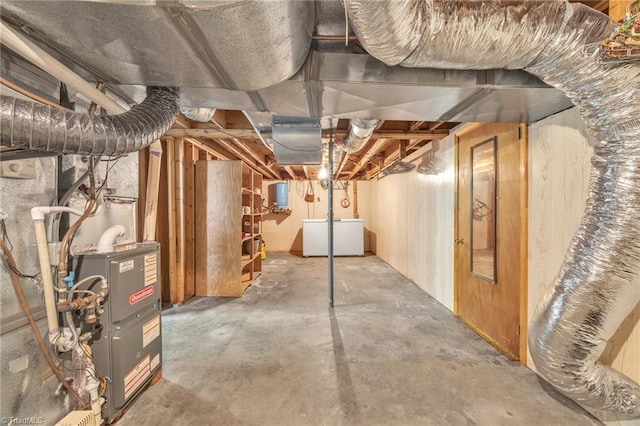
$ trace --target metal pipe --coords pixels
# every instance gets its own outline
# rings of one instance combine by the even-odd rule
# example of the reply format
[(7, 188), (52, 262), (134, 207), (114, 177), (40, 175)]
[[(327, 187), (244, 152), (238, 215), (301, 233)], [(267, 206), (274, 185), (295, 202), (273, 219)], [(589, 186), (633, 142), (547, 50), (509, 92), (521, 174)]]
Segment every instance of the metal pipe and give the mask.
[(73, 88), (109, 112), (109, 114), (120, 114), (126, 112), (124, 108), (98, 90), (91, 84), (86, 81), (35, 44), (4, 22), (0, 22), (0, 42), (46, 72), (62, 82)]
[(334, 148), (333, 143), (333, 137), (331, 137), (328, 146), (328, 187), (328, 295), (329, 307), (334, 307), (334, 246), (333, 242), (334, 238), (333, 209), (333, 185), (334, 181), (333, 172), (334, 167), (333, 152)]

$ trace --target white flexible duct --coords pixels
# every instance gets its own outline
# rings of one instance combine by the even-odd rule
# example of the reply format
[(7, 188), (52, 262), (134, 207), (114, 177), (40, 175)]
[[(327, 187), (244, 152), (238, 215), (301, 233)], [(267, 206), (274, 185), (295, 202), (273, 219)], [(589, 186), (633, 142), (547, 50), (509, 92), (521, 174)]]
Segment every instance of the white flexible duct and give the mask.
[(217, 108), (203, 108), (185, 107), (181, 107), (180, 112), (186, 117), (191, 120), (201, 122), (209, 122), (213, 117)]
[(575, 236), (556, 280), (555, 293), (551, 295), (546, 310), (530, 329), (530, 350), (540, 373), (559, 390), (576, 401), (595, 408), (616, 411), (633, 416), (640, 416), (640, 386), (624, 375), (597, 362), (607, 342), (640, 299), (640, 289), (631, 281), (640, 271), (640, 216), (637, 212), (640, 196), (640, 68), (639, 62), (615, 63), (603, 60), (598, 51), (600, 42), (610, 34), (612, 26), (608, 17), (581, 4), (570, 4), (563, 1), (445, 1), (427, 0), (411, 1), (343, 0), (359, 40), (370, 54), (389, 65), (459, 69), (522, 68), (564, 92), (579, 109), (592, 134), (602, 141), (595, 147), (590, 193), (584, 218)]
[(346, 138), (342, 141), (337, 141), (336, 148), (347, 152), (358, 152), (368, 142), (379, 123), (379, 120), (375, 119), (368, 120), (362, 119), (352, 119), (350, 122), (350, 131)]

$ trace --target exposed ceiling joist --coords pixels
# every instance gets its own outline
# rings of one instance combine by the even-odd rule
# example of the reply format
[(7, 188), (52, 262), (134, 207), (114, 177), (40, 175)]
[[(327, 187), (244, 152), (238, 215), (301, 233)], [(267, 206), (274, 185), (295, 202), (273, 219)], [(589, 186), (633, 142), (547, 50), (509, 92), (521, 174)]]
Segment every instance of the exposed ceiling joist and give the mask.
[(241, 145), (238, 145), (226, 140), (222, 139), (217, 139), (216, 142), (223, 146), (226, 149), (234, 154), (240, 159), (245, 162), (248, 166), (252, 168), (259, 173), (264, 174), (272, 178), (280, 178), (274, 172), (262, 165), (248, 154)]
[[(396, 159), (405, 157), (402, 154), (402, 144), (397, 149), (392, 152), (385, 158), (383, 162), (378, 164), (374, 164), (370, 170), (365, 173), (365, 179), (369, 180), (373, 178), (383, 171), (393, 163)], [(406, 149), (407, 151), (414, 148), (425, 140), (419, 141), (414, 141), (407, 146)]]
[(348, 174), (347, 179), (351, 179), (371, 161), (371, 160), (382, 148), (387, 142), (387, 139), (377, 139), (373, 145), (365, 154), (360, 160)]
[(291, 166), (285, 166), (284, 169), (293, 180), (294, 180), (298, 177), (297, 176), (295, 172)]
[(220, 148), (214, 146), (206, 141), (204, 141), (197, 139), (187, 138), (183, 140), (195, 146), (200, 150), (216, 157), (223, 160), (230, 160), (235, 159), (227, 153), (222, 154)]

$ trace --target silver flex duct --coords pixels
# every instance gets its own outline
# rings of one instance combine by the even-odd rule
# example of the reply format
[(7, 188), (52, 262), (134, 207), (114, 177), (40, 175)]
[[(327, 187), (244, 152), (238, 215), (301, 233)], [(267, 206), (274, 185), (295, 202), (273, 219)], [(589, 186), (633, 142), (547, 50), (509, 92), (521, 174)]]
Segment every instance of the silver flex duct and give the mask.
[(607, 342), (640, 299), (640, 289), (632, 283), (640, 268), (640, 126), (640, 63), (614, 63), (602, 61), (598, 53), (599, 42), (610, 34), (612, 27), (608, 17), (581, 4), (569, 4), (562, 1), (444, 1), (424, 0), (410, 1), (344, 0), (352, 23), (361, 43), (373, 56), (389, 65), (459, 69), (522, 68), (564, 92), (579, 109), (592, 134), (601, 141), (595, 148), (589, 198), (585, 214), (555, 282), (555, 292), (549, 296), (546, 309), (530, 329), (530, 350), (540, 373), (559, 390), (576, 401), (595, 408), (616, 411), (634, 416), (640, 415), (640, 386), (624, 375), (597, 362)]
[(100, 155), (117, 155), (141, 150), (162, 136), (175, 121), (179, 111), (179, 94), (176, 88), (149, 87), (144, 101), (122, 114), (110, 116), (92, 115), (56, 109), (30, 101), (25, 101), (6, 96), (0, 96), (0, 145), (39, 151), (48, 151), (63, 154)]
[(336, 147), (341, 150), (348, 152), (356, 152), (363, 148), (366, 143), (368, 142), (379, 123), (379, 120), (375, 119), (368, 120), (362, 119), (352, 119), (350, 122), (350, 130), (347, 136), (343, 141), (339, 141), (336, 143)]

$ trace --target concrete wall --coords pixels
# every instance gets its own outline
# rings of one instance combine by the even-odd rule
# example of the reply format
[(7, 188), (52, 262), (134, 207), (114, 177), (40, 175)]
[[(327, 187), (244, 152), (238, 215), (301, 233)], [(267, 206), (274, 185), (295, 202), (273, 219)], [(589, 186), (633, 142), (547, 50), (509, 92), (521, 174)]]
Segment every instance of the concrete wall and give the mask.
[[(370, 237), (372, 250), (383, 260), (419, 286), (449, 309), (453, 311), (453, 266), (454, 214), (454, 136), (449, 136), (440, 142), (437, 154), (444, 167), (444, 171), (437, 175), (424, 175), (414, 171), (404, 174), (386, 176), (372, 182), (371, 199), (371, 232)], [(407, 158), (415, 164), (420, 164), (421, 156), (431, 147), (428, 145)]]
[[(59, 383), (52, 374), (33, 337), (28, 325), (14, 329), (13, 325), (23, 317), (22, 310), (17, 302), (7, 270), (3, 266), (0, 270), (0, 307), (2, 330), (0, 337), (0, 380), (2, 384), (0, 407), (0, 417), (5, 418), (41, 417), (44, 424), (54, 424), (68, 411), (62, 399), (53, 395)], [(26, 274), (38, 273), (38, 262), (29, 210), (34, 206), (49, 205), (57, 196), (56, 174), (57, 170), (57, 158), (51, 157), (35, 159), (37, 176), (35, 180), (23, 180), (0, 178), (0, 210), (7, 214), (6, 224), (7, 232), (13, 246), (12, 252), (19, 269)], [(120, 159), (109, 175), (108, 187), (116, 188), (119, 196), (137, 196), (137, 153)], [(43, 310), (43, 297), (40, 282), (22, 278), (29, 305), (37, 313)], [(46, 321), (39, 319), (38, 324), (43, 335), (46, 331)], [(99, 176), (104, 177), (105, 162), (100, 164)]]
[[(318, 182), (314, 181), (313, 186), (315, 194), (315, 199), (313, 203), (307, 202), (304, 199), (309, 183), (308, 181), (288, 181), (288, 208), (292, 210), (292, 215), (270, 213), (263, 216), (263, 235), (268, 251), (282, 251), (302, 254), (302, 220), (307, 219), (323, 219), (327, 217), (328, 191), (321, 188)], [(369, 217), (370, 211), (369, 204), (371, 183), (362, 181), (358, 184), (358, 209), (359, 215), (364, 221), (365, 232), (364, 241), (364, 251), (370, 251), (369, 234), (370, 221)], [(334, 217), (342, 219), (353, 218), (354, 198), (353, 189), (354, 185), (351, 181), (348, 186), (348, 194), (351, 204), (348, 208), (343, 208), (340, 203), (345, 197), (345, 190), (341, 189), (341, 183), (337, 183), (334, 192)], [(275, 184), (280, 181), (263, 181), (263, 193), (266, 198), (267, 205), (273, 205), (275, 200), (274, 193)]]
[[(531, 125), (529, 129), (529, 165), (530, 169), (529, 192), (529, 319), (530, 323), (541, 309), (540, 302), (548, 299), (547, 295), (552, 289), (554, 278), (560, 267), (571, 238), (580, 222), (588, 192), (592, 146), (595, 141), (587, 135), (585, 127), (576, 110), (571, 109)], [(638, 306), (614, 336), (602, 360), (640, 383), (640, 306)], [(632, 420), (622, 423), (615, 422), (616, 416), (609, 413), (594, 413), (608, 424), (636, 424)], [(529, 367), (535, 368), (529, 356)], [(635, 280), (640, 289), (640, 276)]]

